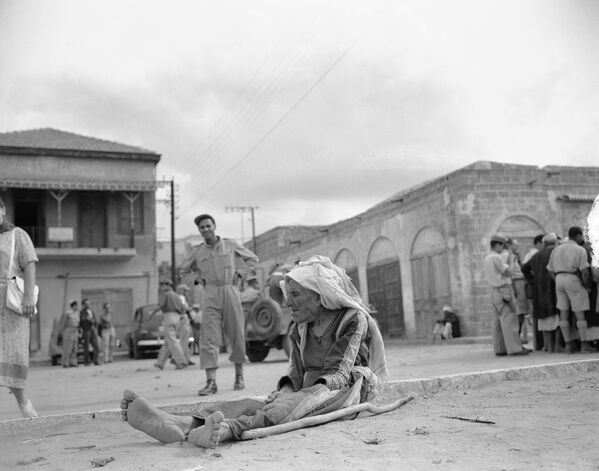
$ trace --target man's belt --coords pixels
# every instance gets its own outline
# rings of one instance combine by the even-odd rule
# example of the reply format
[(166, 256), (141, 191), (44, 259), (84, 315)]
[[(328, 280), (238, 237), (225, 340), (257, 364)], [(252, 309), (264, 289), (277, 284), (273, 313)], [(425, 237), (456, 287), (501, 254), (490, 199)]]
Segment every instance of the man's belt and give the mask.
[(557, 272), (556, 271), (556, 275), (561, 274), (575, 274), (576, 276), (577, 272), (561, 271)]
[(216, 287), (228, 286), (232, 285), (232, 282), (221, 281), (217, 280), (203, 280), (203, 286), (218, 286)]

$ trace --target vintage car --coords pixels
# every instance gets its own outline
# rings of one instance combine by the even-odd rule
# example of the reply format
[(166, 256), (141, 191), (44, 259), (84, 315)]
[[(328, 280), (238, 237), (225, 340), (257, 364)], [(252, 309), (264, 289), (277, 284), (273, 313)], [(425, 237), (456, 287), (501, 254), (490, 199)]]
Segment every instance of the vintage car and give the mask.
[[(134, 312), (132, 330), (126, 334), (125, 340), (128, 350), (130, 358), (139, 359), (150, 353), (157, 354), (159, 349), (164, 343), (164, 337), (161, 330), (161, 326), (163, 319), (163, 313), (157, 304), (149, 304), (138, 307)], [(195, 338), (189, 337), (188, 341), (192, 346)]]

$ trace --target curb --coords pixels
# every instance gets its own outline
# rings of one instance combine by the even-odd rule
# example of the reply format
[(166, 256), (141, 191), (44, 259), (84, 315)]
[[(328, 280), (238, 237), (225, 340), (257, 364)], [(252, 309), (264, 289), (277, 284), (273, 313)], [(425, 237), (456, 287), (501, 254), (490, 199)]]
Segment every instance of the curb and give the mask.
[[(442, 390), (467, 389), (493, 384), (508, 380), (535, 380), (562, 377), (599, 370), (599, 359), (583, 360), (492, 370), (442, 376), (431, 378), (423, 378), (407, 380), (393, 381), (388, 384), (384, 396), (403, 396), (411, 394), (417, 397), (436, 393)], [(0, 436), (35, 432), (42, 428), (47, 428), (70, 424), (78, 424), (95, 421), (103, 421), (112, 422), (121, 420), (120, 409), (45, 416), (37, 418), (0, 421)], [(192, 412), (200, 404), (196, 401), (159, 407), (167, 412), (181, 414)], [(204, 404), (209, 405), (220, 401), (211, 401)]]

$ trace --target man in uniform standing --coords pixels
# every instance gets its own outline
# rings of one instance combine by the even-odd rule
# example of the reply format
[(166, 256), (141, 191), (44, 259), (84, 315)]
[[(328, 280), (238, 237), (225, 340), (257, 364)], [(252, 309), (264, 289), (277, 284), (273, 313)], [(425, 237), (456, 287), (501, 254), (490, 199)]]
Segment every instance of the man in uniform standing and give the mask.
[(240, 294), (235, 285), (237, 279), (253, 269), (258, 262), (257, 256), (252, 252), (235, 241), (217, 236), (215, 232), (216, 227), (214, 218), (206, 213), (196, 217), (194, 221), (205, 242), (194, 248), (182, 266), (181, 277), (188, 286), (193, 285), (196, 280), (204, 286), (203, 309), (203, 316), (200, 343), (200, 367), (206, 370), (207, 384), (197, 394), (201, 396), (217, 393), (216, 374), (220, 344), (223, 328), (231, 347), (230, 361), (235, 364), (235, 375), (234, 390), (244, 389), (243, 368), (246, 353), (245, 344), (245, 321), (240, 300)]
[(555, 278), (556, 284), (557, 307), (560, 312), (560, 327), (567, 347), (567, 351), (571, 353), (574, 351), (572, 341), (575, 340), (570, 331), (570, 309), (574, 312), (576, 319), (576, 324), (581, 343), (581, 353), (596, 353), (590, 344), (585, 313), (590, 308), (589, 291), (591, 284), (589, 269), (589, 264), (586, 251), (583, 247), (584, 243), (583, 230), (577, 226), (571, 226), (568, 232), (568, 240), (554, 249), (551, 253), (547, 267)]

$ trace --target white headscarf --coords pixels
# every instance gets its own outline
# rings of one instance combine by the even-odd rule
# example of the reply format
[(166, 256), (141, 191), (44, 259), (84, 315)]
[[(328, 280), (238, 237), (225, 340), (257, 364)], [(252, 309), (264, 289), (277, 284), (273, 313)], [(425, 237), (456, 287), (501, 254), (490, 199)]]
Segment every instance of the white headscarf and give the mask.
[[(388, 380), (388, 372), (385, 357), (383, 340), (377, 324), (370, 315), (357, 290), (343, 268), (333, 264), (329, 258), (317, 255), (304, 262), (300, 262), (297, 266), (285, 275), (285, 279), (292, 279), (303, 287), (312, 290), (320, 295), (321, 303), (326, 309), (333, 310), (344, 308), (351, 308), (356, 309), (364, 313), (368, 321), (368, 326), (371, 336), (369, 366), (371, 370), (377, 377), (380, 383), (385, 384)], [(286, 298), (287, 294), (285, 282), (280, 283)]]

